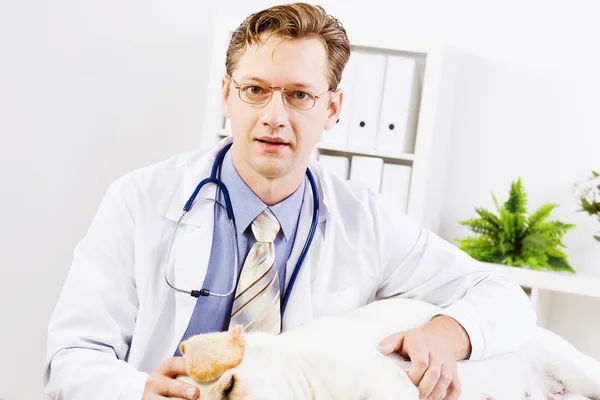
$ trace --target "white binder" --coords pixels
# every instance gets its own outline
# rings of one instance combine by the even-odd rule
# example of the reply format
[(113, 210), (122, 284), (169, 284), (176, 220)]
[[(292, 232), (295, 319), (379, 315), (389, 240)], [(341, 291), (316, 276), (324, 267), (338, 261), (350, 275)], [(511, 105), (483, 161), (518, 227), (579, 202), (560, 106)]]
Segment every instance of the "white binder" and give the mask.
[(380, 187), (382, 174), (383, 160), (375, 157), (352, 156), (352, 159), (350, 173), (350, 180), (362, 182), (374, 192), (380, 192)]
[(349, 168), (349, 159), (346, 157), (335, 156), (325, 155), (319, 155), (319, 161), (323, 166), (326, 169), (333, 174), (339, 177), (344, 180), (348, 180)]
[(342, 108), (336, 124), (332, 129), (328, 131), (324, 130), (321, 137), (321, 142), (343, 147), (347, 145), (349, 122), (349, 117), (351, 114), (353, 91), (355, 83), (356, 65), (356, 55), (353, 51), (345, 67), (343, 73), (342, 78), (338, 87), (343, 90), (343, 95)]
[(403, 213), (407, 213), (408, 200), (410, 185), (411, 174), (412, 170), (410, 166), (390, 164), (384, 164), (383, 169), (381, 185), (381, 194), (385, 197), (394, 205), (398, 207)]
[(355, 147), (367, 150), (374, 150), (376, 146), (376, 137), (378, 129), (379, 116), (385, 69), (385, 56), (380, 54), (375, 54), (356, 52), (356, 79), (353, 92), (353, 97), (351, 109), (348, 143), (348, 147)]
[(387, 62), (383, 95), (377, 140), (377, 150), (391, 150), (404, 153), (413, 153), (418, 114), (419, 96), (419, 88), (416, 70), (416, 59), (409, 57), (389, 56)]

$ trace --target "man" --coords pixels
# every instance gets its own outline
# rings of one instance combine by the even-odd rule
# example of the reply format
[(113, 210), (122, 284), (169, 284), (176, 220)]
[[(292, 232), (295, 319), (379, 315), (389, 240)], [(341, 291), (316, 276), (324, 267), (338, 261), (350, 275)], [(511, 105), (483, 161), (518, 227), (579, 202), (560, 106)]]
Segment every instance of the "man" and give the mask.
[(87, 234), (75, 251), (74, 261), (49, 328), (45, 384), (51, 398), (78, 399), (123, 399), (198, 398), (198, 389), (173, 378), (186, 372), (184, 359), (172, 356), (183, 339), (198, 333), (222, 330), (239, 323), (249, 330), (288, 331), (313, 318), (344, 312), (381, 298), (396, 296), (421, 299), (444, 307), (444, 312), (421, 328), (393, 335), (382, 342), (380, 350), (386, 354), (397, 351), (413, 360), (409, 376), (425, 399), (458, 399), (461, 385), (456, 375), (456, 359), (481, 359), (518, 349), (534, 326), (534, 315), (525, 295), (514, 282), (486, 270), (459, 250), (387, 207), (377, 194), (350, 185), (323, 171), (317, 162), (309, 164), (318, 186), (320, 212), (316, 234), (290, 295), (288, 307), (281, 317), (280, 305), (307, 235), (313, 210), (313, 194), (305, 176), (309, 159), (323, 129), (333, 128), (343, 103), (343, 93), (337, 87), (351, 50), (342, 25), (319, 8), (302, 3), (271, 8), (250, 16), (233, 34), (226, 60), (227, 73), (221, 81), (225, 114), (231, 118), (233, 142), (222, 163), (219, 176), (229, 190), (238, 230), (240, 275), (235, 291), (231, 290), (234, 248), (223, 209), (204, 198), (224, 199), (214, 187), (201, 189), (195, 204), (182, 221), (172, 249), (167, 275), (177, 288), (206, 288), (230, 296), (193, 298), (170, 289), (164, 281), (163, 268), (170, 241), (186, 201), (198, 183), (209, 175), (217, 153), (231, 140), (224, 141), (206, 155), (194, 151), (126, 175), (111, 186)]

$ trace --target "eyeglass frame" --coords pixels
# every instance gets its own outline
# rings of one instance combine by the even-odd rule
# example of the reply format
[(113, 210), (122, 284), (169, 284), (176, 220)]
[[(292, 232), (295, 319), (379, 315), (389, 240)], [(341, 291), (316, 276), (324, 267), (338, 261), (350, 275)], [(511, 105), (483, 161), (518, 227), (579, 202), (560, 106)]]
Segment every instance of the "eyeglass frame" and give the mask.
[[(333, 91), (329, 89), (325, 92), (321, 94), (317, 95), (309, 91), (303, 90), (298, 90), (288, 89), (281, 87), (276, 86), (274, 87), (258, 85), (246, 84), (243, 85), (236, 82), (232, 76), (226, 75), (235, 83), (234, 87), (238, 92), (238, 96), (243, 103), (254, 105), (265, 105), (269, 103), (272, 99), (274, 90), (279, 89), (281, 90), (281, 95), (283, 104), (295, 110), (308, 111), (313, 109), (316, 103), (317, 99), (319, 99), (326, 94)], [(242, 99), (241, 92), (241, 86), (257, 86), (263, 88), (267, 88), (271, 91), (269, 97), (266, 101), (259, 103), (254, 103), (248, 102)], [(309, 94), (314, 97), (313, 105), (307, 109), (294, 107), (288, 104), (285, 99), (283, 95), (286, 90), (289, 91), (298, 91)]]

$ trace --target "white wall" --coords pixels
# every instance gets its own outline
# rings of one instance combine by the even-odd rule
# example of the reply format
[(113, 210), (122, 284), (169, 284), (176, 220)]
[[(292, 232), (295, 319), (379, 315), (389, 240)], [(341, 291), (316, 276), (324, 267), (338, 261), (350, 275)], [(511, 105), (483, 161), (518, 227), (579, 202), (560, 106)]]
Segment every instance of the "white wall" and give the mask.
[[(243, 15), (277, 2), (253, 1), (251, 6), (240, 0), (213, 6), (190, 0), (171, 1), (93, 2), (26, 0), (0, 3), (0, 197), (0, 253), (2, 257), (0, 317), (3, 322), (0, 345), (0, 399), (42, 399), (41, 377), (47, 323), (67, 272), (75, 243), (82, 237), (109, 182), (132, 169), (198, 146), (212, 28), (212, 17), (219, 7)], [(330, 0), (321, 2), (332, 15), (392, 26), (391, 33), (405, 30), (443, 38), (467, 54), (460, 78), (447, 184), (441, 234), (448, 240), (468, 233), (455, 222), (473, 215), (473, 205), (491, 207), (490, 191), (505, 199), (510, 181), (523, 176), (532, 209), (548, 201), (562, 204), (553, 216), (578, 225), (565, 239), (572, 264), (578, 271), (600, 274), (600, 245), (590, 237), (600, 226), (594, 219), (578, 212), (570, 190), (574, 181), (588, 174), (591, 167), (600, 170), (600, 73), (600, 31), (596, 19), (600, 9), (594, 0), (563, 2), (506, 0), (502, 2), (460, 1), (370, 1), (367, 8), (361, 0), (340, 2)], [(600, 306), (578, 298), (557, 302), (557, 313)], [(556, 330), (573, 334), (578, 329), (600, 329), (600, 321), (592, 319), (585, 328), (572, 327), (556, 316)]]

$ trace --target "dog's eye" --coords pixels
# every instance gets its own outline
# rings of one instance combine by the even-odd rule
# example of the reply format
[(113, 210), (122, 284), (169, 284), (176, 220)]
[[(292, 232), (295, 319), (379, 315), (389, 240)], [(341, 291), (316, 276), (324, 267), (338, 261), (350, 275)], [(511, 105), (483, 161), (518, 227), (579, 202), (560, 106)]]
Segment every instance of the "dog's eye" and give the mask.
[(236, 381), (236, 379), (235, 374), (232, 374), (229, 382), (225, 387), (222, 395), (222, 399), (224, 400), (228, 400), (230, 395), (234, 388)]

